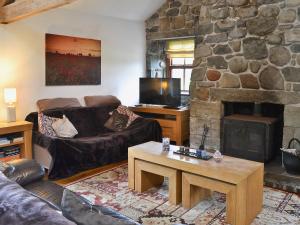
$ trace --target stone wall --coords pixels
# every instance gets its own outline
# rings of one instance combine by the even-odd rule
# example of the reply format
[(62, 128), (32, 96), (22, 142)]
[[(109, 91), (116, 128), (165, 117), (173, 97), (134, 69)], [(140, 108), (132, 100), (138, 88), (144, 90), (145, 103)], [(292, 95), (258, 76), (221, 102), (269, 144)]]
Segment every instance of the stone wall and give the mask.
[(219, 146), (221, 134), (221, 119), (223, 115), (223, 109), (222, 101), (261, 102), (266, 102), (282, 104), (294, 104), (300, 102), (300, 0), (168, 0), (153, 16), (146, 21), (146, 28), (148, 44), (161, 39), (195, 36), (196, 41), (195, 58), (190, 88), (191, 100), (191, 145), (195, 147), (199, 145), (203, 124), (208, 123), (211, 127), (209, 139), (209, 144)]

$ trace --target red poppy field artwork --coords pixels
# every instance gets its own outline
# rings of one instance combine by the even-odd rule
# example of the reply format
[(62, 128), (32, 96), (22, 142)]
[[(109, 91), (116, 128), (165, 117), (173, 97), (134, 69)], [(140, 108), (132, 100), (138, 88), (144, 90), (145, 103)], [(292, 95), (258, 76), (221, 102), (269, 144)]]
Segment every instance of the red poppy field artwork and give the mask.
[(82, 38), (58, 35), (50, 34), (46, 34), (46, 86), (71, 85), (97, 85), (101, 84), (101, 41), (97, 40)]

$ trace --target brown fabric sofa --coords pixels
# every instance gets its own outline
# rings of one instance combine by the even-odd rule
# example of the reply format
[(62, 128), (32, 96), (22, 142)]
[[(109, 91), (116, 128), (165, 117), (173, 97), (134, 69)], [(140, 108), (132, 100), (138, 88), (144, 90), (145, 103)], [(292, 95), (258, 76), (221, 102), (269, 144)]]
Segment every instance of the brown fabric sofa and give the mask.
[(49, 179), (55, 179), (64, 178), (81, 171), (121, 161), (127, 159), (128, 155), (128, 147), (150, 141), (161, 141), (161, 127), (157, 121), (140, 117), (132, 123), (129, 127), (122, 131), (118, 132), (111, 131), (104, 127), (105, 122), (110, 118), (109, 113), (116, 109), (118, 105), (107, 105), (109, 106), (69, 108), (48, 110), (42, 112), (48, 116), (61, 118), (64, 114), (73, 123), (79, 134), (73, 138), (61, 138), (45, 136), (38, 131), (38, 113), (32, 113), (27, 116), (26, 120), (34, 123), (33, 139), (33, 143), (47, 150), (53, 159), (49, 170)]

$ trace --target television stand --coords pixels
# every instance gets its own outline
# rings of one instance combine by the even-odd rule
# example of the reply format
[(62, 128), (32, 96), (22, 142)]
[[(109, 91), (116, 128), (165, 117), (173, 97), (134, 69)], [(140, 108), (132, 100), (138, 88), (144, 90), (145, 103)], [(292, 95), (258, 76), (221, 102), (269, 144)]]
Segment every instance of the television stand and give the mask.
[(130, 110), (139, 115), (146, 118), (150, 118), (155, 120), (159, 122), (159, 123), (162, 128), (162, 133), (163, 137), (169, 137), (171, 141), (175, 141), (177, 145), (183, 145), (184, 141), (189, 140), (189, 121), (190, 113), (189, 108), (185, 107), (178, 109), (173, 109), (162, 107), (140, 106), (134, 107), (129, 107)]

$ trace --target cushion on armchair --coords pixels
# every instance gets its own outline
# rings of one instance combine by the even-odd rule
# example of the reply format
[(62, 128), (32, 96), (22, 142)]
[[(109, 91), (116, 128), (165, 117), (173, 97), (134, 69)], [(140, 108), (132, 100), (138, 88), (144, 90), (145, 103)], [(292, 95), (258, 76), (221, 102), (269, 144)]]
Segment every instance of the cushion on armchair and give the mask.
[(40, 180), (44, 177), (45, 173), (44, 170), (41, 165), (40, 165), (36, 162), (34, 160), (24, 159), (20, 159), (18, 160), (11, 161), (7, 164), (13, 168), (7, 172), (5, 172), (5, 174), (10, 180), (14, 181), (20, 185), (23, 186), (38, 180)]

